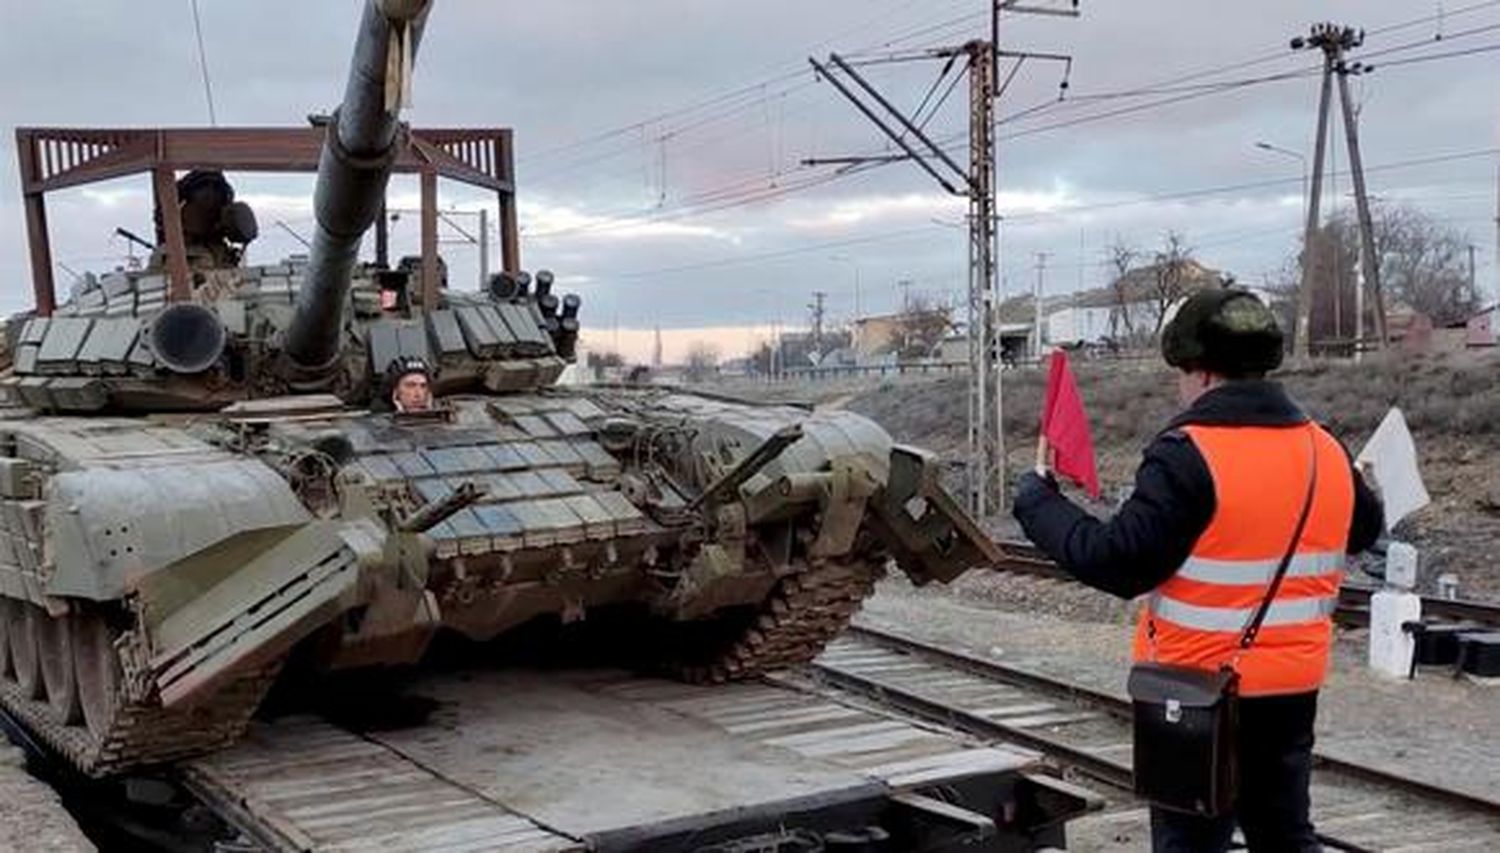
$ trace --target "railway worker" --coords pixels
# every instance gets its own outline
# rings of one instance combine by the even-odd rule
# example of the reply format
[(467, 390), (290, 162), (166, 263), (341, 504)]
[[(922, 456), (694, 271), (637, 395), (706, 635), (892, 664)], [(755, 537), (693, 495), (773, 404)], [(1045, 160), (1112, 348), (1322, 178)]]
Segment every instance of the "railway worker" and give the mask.
[(391, 393), (390, 399), (396, 413), (408, 413), (427, 412), (433, 410), (434, 402), (431, 386), (431, 371), (425, 361), (419, 358), (397, 358), (389, 369)]
[[(1097, 520), (1062, 496), (1050, 472), (1028, 471), (1018, 482), (1013, 511), (1029, 538), (1081, 582), (1125, 599), (1146, 595), (1133, 644), (1135, 659), (1215, 671), (1229, 662), (1239, 674), (1238, 791), (1232, 814), (1213, 818), (1151, 807), (1154, 851), (1217, 851), (1226, 850), (1237, 821), (1252, 851), (1319, 851), (1309, 816), (1309, 780), (1317, 697), (1328, 664), (1332, 613), (1345, 556), (1372, 546), (1383, 527), (1380, 501), (1355, 471), (1344, 448), (1305, 415), (1279, 384), (1264, 377), (1281, 364), (1284, 339), (1273, 315), (1253, 294), (1228, 288), (1194, 293), (1161, 335), (1164, 360), (1175, 369), (1182, 410), (1145, 450), (1133, 493), (1108, 521)], [(1288, 550), (1305, 502), (1310, 508), (1292, 560), (1254, 645), (1239, 653), (1240, 634), (1268, 592), (1271, 579)]]

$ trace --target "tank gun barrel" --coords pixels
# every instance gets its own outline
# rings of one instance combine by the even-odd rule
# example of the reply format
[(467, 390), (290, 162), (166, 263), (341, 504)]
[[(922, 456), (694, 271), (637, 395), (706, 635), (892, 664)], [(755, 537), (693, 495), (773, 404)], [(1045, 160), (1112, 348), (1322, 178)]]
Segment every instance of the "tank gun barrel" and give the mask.
[(378, 216), (391, 168), (402, 147), (399, 113), (409, 86), (409, 77), (431, 0), (366, 0), (343, 99), (330, 120), (320, 159), (314, 202), (316, 223), (307, 275), (298, 295), (295, 313), (285, 341), (285, 352), (296, 369), (314, 372), (329, 367), (339, 354), (344, 309), (361, 239)]

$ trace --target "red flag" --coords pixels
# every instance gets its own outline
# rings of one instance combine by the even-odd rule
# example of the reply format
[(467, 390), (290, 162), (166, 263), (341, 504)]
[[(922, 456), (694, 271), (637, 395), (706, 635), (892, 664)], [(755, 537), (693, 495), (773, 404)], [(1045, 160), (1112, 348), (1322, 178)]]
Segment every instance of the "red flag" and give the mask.
[(1065, 352), (1060, 349), (1052, 352), (1042, 414), (1041, 433), (1055, 452), (1054, 466), (1057, 473), (1067, 477), (1086, 489), (1090, 496), (1098, 499), (1100, 490), (1088, 419)]

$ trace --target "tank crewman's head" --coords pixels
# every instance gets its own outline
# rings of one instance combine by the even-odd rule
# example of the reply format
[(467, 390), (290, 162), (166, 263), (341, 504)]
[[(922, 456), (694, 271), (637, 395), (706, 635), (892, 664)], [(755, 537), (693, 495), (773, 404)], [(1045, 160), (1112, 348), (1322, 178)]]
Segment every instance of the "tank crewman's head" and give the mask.
[(405, 413), (430, 411), (433, 407), (433, 397), (431, 387), (431, 371), (426, 362), (419, 358), (397, 358), (389, 369), (392, 405), (397, 413)]

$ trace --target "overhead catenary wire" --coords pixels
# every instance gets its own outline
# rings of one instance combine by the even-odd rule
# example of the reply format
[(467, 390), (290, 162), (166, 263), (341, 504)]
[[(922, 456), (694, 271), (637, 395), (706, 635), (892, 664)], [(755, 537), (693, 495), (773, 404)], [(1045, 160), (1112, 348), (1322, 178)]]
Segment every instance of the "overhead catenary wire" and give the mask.
[[(747, 178), (725, 187), (688, 197), (681, 203), (665, 209), (659, 206), (647, 218), (652, 222), (698, 215), (743, 205), (760, 203), (866, 171), (863, 164), (859, 170), (845, 169), (782, 183), (780, 179), (787, 173), (774, 171)], [(1059, 130), (1078, 125), (1151, 110), (1188, 100), (1297, 78), (1317, 71), (1307, 68), (1243, 79), (1212, 82), (1176, 89), (1180, 93), (1172, 97), (1053, 122), (1012, 132), (1000, 138), (1010, 139)], [(630, 221), (585, 224), (539, 233), (533, 231), (532, 236), (550, 236), (608, 230), (640, 224), (637, 210), (619, 210), (611, 213), (634, 218)], [(1256, 58), (1171, 78), (1165, 82), (1181, 81), (1263, 61), (1271, 57)], [(1488, 47), (1464, 51), (1450, 51), (1428, 57), (1413, 57), (1395, 64), (1404, 64), (1480, 52)], [(1097, 100), (1131, 98), (1153, 90), (1147, 87), (1097, 95)], [(1429, 45), (1430, 41), (1408, 43), (1381, 50), (1383, 54)], [(1381, 32), (1394, 31), (1428, 19), (1419, 19), (1379, 28)], [(1001, 118), (1001, 124), (1017, 122), (1033, 109)], [(1455, 14), (1500, 4), (1500, 0), (1455, 10)], [(901, 161), (901, 157), (889, 157), (868, 166), (873, 167)], [(1453, 38), (1489, 29), (1481, 27), (1453, 34)], [(946, 144), (957, 140), (962, 134), (942, 140)], [(1287, 56), (1286, 52), (1278, 52), (1277, 57)], [(1163, 91), (1165, 87), (1157, 86), (1154, 91)]]
[[(812, 187), (819, 186), (849, 175), (901, 161), (898, 156), (882, 161), (860, 164), (860, 169), (847, 169), (763, 190), (757, 187), (729, 187), (722, 193), (710, 192), (691, 199), (679, 208), (668, 211), (619, 211), (621, 215), (647, 214), (650, 221), (704, 214), (742, 205), (764, 202)], [(1258, 85), (1306, 76), (1308, 70), (1290, 72), (1222, 82), (1207, 90), (1190, 92), (1170, 98), (1134, 105), (1100, 114), (1079, 117), (1004, 135), (1001, 139), (1010, 139), (1047, 132), (1156, 108), (1207, 95), (1240, 90)], [(531, 236), (553, 236), (626, 228), (642, 224), (639, 219), (559, 229)], [(959, 133), (942, 141), (946, 143), (962, 138), (966, 134)], [(952, 146), (944, 149), (950, 152), (960, 150), (963, 146)]]
[(209, 118), (210, 126), (217, 127), (216, 111), (213, 95), (213, 91), (205, 49), (200, 16), (197, 0), (190, 0), (191, 9), (200, 68)]
[[(1241, 192), (1248, 190), (1299, 185), (1303, 179), (1300, 175), (1143, 195), (1120, 200), (1067, 206), (1052, 210), (1004, 215), (1005, 221), (1012, 224), (1060, 218), (1076, 214), (1123, 208), (1161, 201), (1175, 201)], [(611, 278), (635, 278), (678, 273), (753, 262), (887, 240), (917, 234), (933, 234), (934, 225), (928, 224), (920, 227), (896, 230), (873, 235), (821, 242), (785, 249), (652, 269), (610, 273)], [(1471, 159), (1493, 157), (1500, 153), (1500, 147), (1490, 147), (1365, 166), (1366, 173), (1405, 169)]]
[[(769, 86), (802, 78), (808, 83), (811, 75), (802, 69), (796, 69), (622, 126), (598, 133), (571, 143), (539, 151), (524, 152), (519, 162), (527, 164), (621, 136), (637, 133), (653, 124), (662, 125), (671, 119), (720, 105), (732, 104), (731, 113), (755, 108), (760, 102), (758, 95)], [(1371, 36), (1404, 30), (1440, 20), (1451, 20), (1500, 5), (1500, 0), (1486, 1), (1373, 28), (1366, 32)], [(1287, 58), (1289, 54), (1282, 49), (1232, 63), (1180, 74), (1152, 84), (1158, 87), (1193, 79), (1197, 79)], [(969, 13), (900, 33), (885, 40), (883, 46), (895, 45), (968, 24), (988, 13), (982, 11)], [(1057, 111), (1069, 112), (1092, 101), (1094, 96), (1074, 94), (1064, 100), (1052, 100), (1023, 111), (1027, 114)], [(588, 158), (582, 165), (589, 165), (628, 153), (628, 147), (618, 152)], [(873, 25), (867, 21), (864, 26), (821, 42), (818, 47)], [(663, 132), (679, 136), (682, 131), (664, 127)], [(1006, 121), (1019, 121), (1024, 115), (1005, 116)], [(1444, 40), (1462, 36), (1461, 32), (1443, 35)], [(859, 57), (859, 51), (851, 51), (850, 57)], [(744, 103), (734, 104), (735, 99), (744, 99)]]
[[(619, 137), (629, 135), (654, 125), (662, 125), (670, 120), (722, 104), (753, 96), (764, 87), (812, 76), (799, 62), (778, 63), (770, 68), (787, 69), (768, 78), (744, 85), (623, 125), (595, 133), (573, 142), (545, 149), (529, 151), (518, 159), (518, 163), (527, 163)], [(902, 31), (886, 38), (883, 44), (888, 45), (919, 37), (937, 28), (952, 26), (955, 22), (974, 19), (979, 13), (973, 13), (915, 30)], [(881, 19), (876, 18), (813, 45), (801, 52), (815, 52), (839, 40), (869, 29)], [(924, 0), (914, 0), (901, 6), (904, 9), (919, 5)], [(949, 8), (964, 4), (952, 3)]]

